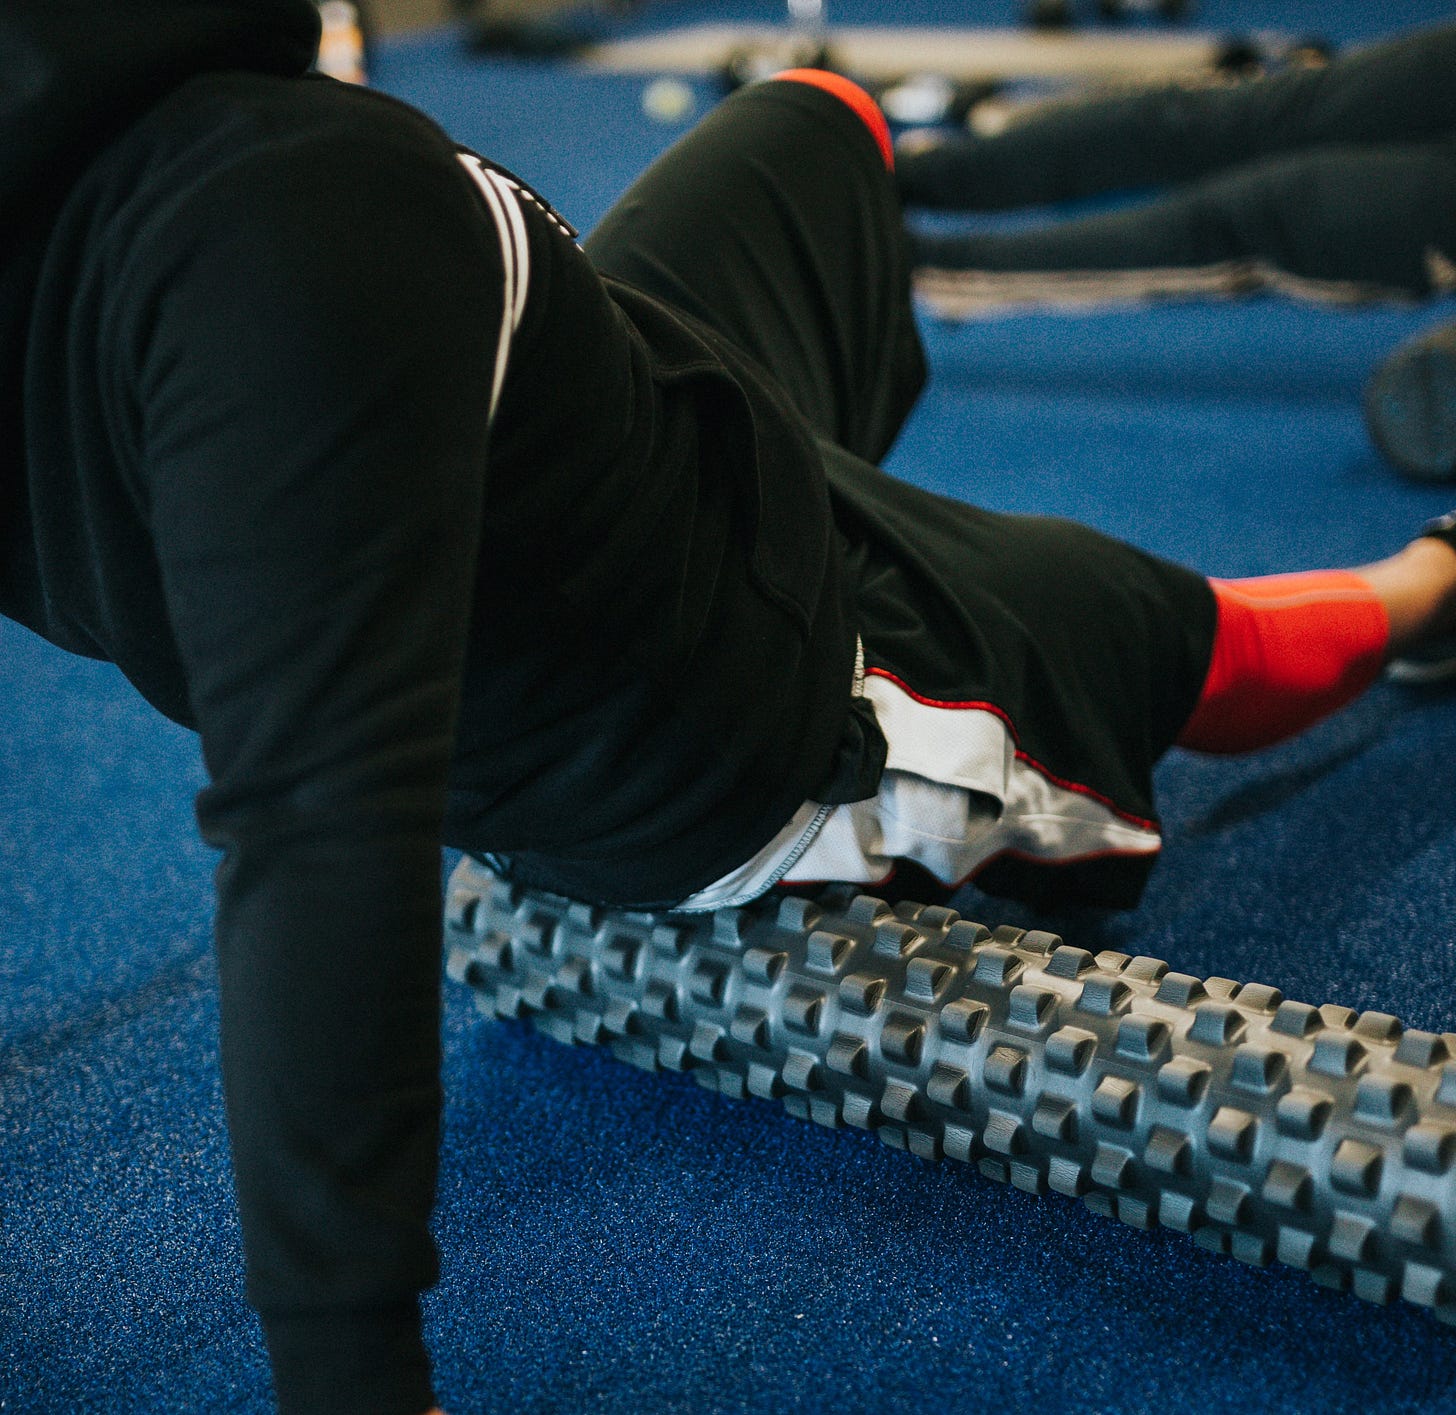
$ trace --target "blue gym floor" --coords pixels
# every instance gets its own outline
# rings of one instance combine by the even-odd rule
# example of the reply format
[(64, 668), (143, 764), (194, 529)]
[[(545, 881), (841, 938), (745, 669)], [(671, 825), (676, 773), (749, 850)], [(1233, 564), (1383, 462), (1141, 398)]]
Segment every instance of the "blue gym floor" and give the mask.
[[(1369, 1307), (1280, 1267), (1257, 1271), (1205, 1253), (1179, 1234), (1124, 1229), (1059, 1196), (1035, 1199), (953, 1163), (930, 1167), (857, 1131), (825, 1132), (760, 1101), (738, 1102), (477, 1016), (464, 989), (447, 990), (445, 1147), (436, 1227), (446, 1274), (427, 1304), (442, 1399), (451, 1412), (692, 1412), (696, 1415), (975, 1412), (1456, 1411), (1456, 1333), (1409, 1306)], [(217, 1065), (215, 975), (209, 947), (211, 857), (195, 838), (190, 797), (203, 781), (194, 740), (152, 715), (110, 668), (70, 659), (0, 622), (0, 1412), (266, 1411), (270, 1399), (258, 1328), (244, 1301)], [(1374, 559), (1456, 498), (1400, 483), (1368, 445), (1358, 401), (1369, 368), (1400, 339), (1456, 306), (1323, 311), (1264, 299), (1063, 315), (1021, 315), (925, 330), (935, 378), (890, 467), (905, 477), (987, 505), (1069, 514), (1212, 573), (1239, 575)], [(1272, 983), (1296, 999), (1382, 1009), (1429, 1030), (1456, 1030), (1456, 694), (1382, 687), (1297, 743), (1236, 762), (1172, 755), (1158, 775), (1167, 847), (1146, 902), (1135, 914), (1041, 919), (1079, 944), (1166, 957), (1178, 970)], [(640, 80), (470, 57), (444, 32), (390, 43), (376, 59), (375, 83), (425, 108), (461, 140), (517, 169), (584, 229), (679, 130), (643, 117)], [(1448, 15), (1436, 0), (1308, 5), (1205, 0), (1198, 22), (1207, 29), (1315, 29), (1345, 44)], [(839, 0), (834, 20), (1001, 25), (1017, 18), (1013, 0)], [(777, 19), (780, 5), (658, 5), (656, 20)], [(962, 912), (993, 923), (1030, 916), (967, 891)]]

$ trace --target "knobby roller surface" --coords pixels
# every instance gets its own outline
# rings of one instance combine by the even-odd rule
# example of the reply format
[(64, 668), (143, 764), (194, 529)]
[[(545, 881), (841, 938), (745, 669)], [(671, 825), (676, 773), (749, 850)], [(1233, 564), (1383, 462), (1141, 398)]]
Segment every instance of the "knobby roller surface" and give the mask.
[(1391, 1015), (1287, 1001), (1274, 987), (1173, 973), (1159, 959), (1083, 951), (1049, 933), (980, 926), (945, 908), (887, 903), (841, 888), (814, 900), (774, 899), (708, 916), (634, 914), (596, 909), (509, 887), (467, 858), (451, 876), (446, 929), (450, 976), (471, 986), (488, 1016), (531, 1017), (537, 1029), (564, 1043), (600, 1043), (644, 1070), (691, 1070), (701, 1084), (729, 1096), (778, 1099), (791, 1114), (829, 1126), (853, 1125), (926, 1159), (955, 1158), (1034, 1194), (1054, 1189), (1138, 1228), (1160, 1224), (1190, 1234), (1198, 1245), (1260, 1266), (1276, 1260), (1307, 1270), (1316, 1282), (1380, 1303), (1404, 1297), (1456, 1325), (1456, 1036), (1407, 1030)]

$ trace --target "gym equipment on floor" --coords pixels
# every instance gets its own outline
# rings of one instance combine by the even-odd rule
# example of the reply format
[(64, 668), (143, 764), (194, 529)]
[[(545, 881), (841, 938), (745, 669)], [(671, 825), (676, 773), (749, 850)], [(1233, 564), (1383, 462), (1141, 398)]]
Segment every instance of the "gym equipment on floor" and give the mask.
[(1035, 1195), (1055, 1190), (1136, 1228), (1173, 1227), (1207, 1250), (1259, 1266), (1276, 1260), (1307, 1271), (1316, 1282), (1378, 1304), (1402, 1297), (1456, 1323), (1456, 1035), (1407, 1030), (1390, 1015), (1288, 1001), (1273, 986), (1173, 973), (1162, 960), (1080, 949), (1049, 933), (970, 923), (948, 908), (888, 903), (840, 886), (815, 898), (775, 897), (711, 915), (647, 914), (599, 909), (508, 886), (468, 857), (451, 874), (445, 923), (449, 976), (472, 987), (486, 1016), (529, 1019), (543, 1034), (565, 1043), (598, 1043), (645, 1071), (690, 1071), (701, 1085), (730, 1097), (777, 1100), (793, 1115), (830, 1127), (855, 1126), (926, 1160), (956, 1159)]

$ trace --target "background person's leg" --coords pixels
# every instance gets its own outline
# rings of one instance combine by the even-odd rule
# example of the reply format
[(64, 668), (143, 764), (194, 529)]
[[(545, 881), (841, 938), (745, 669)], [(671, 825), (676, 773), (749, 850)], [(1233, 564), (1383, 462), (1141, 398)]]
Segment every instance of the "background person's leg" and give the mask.
[(874, 461), (891, 444), (924, 381), (924, 363), (909, 298), (909, 272), (901, 208), (888, 167), (888, 151), (869, 121), (879, 115), (865, 95), (858, 106), (814, 83), (778, 79), (746, 88), (728, 99), (650, 168), (613, 207), (586, 243), (587, 253), (602, 274), (637, 286), (710, 325), (763, 365), (820, 433)]
[(1355, 294), (1387, 289), (1422, 297), (1444, 287), (1456, 267), (1456, 136), (1437, 141), (1378, 147), (1327, 147), (1270, 158), (1208, 178), (1143, 205), (1015, 232), (913, 236), (917, 264), (937, 269), (989, 272), (1146, 271), (1227, 267), (1228, 285), (1279, 284), (1281, 276), (1349, 289)]
[(1174, 85), (1126, 95), (1049, 106), (995, 136), (954, 138), (923, 151), (902, 151), (897, 164), (902, 193), (908, 204), (968, 210), (995, 210), (1050, 203), (1116, 190), (1150, 187), (1190, 180), (1237, 163), (1308, 147), (1333, 144), (1378, 144), (1427, 139), (1456, 131), (1456, 25), (1444, 25), (1349, 53), (1323, 68), (1290, 70), (1240, 83), (1197, 86)]

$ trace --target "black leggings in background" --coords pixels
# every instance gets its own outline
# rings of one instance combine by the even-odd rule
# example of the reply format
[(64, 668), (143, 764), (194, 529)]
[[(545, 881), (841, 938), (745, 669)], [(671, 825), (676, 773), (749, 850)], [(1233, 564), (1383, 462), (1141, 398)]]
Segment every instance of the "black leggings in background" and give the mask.
[(916, 236), (918, 265), (991, 271), (1126, 270), (1258, 261), (1303, 279), (1375, 286), (1423, 296), (1445, 287), (1445, 276), (1456, 274), (1456, 24), (1416, 32), (1345, 55), (1324, 68), (1291, 70), (1239, 83), (1168, 87), (1045, 108), (996, 136), (955, 138), (925, 152), (900, 154), (897, 171), (906, 205), (981, 211), (1040, 205), (1122, 190), (1174, 188), (1147, 203), (1015, 232)]

